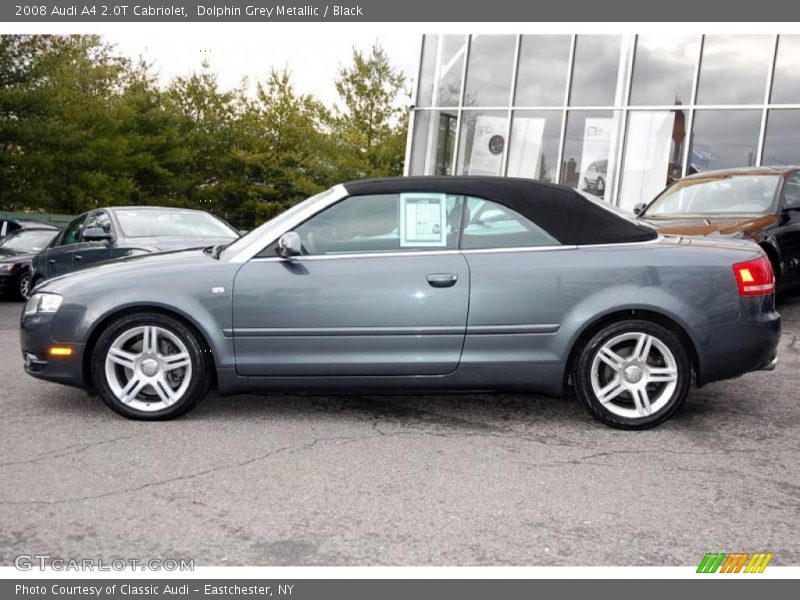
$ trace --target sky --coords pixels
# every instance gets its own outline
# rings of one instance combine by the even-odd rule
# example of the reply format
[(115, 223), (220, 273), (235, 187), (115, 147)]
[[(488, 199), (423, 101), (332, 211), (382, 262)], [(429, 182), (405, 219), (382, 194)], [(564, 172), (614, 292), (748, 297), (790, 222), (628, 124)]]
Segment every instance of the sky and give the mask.
[(174, 77), (199, 69), (204, 58), (208, 59), (212, 69), (218, 74), (218, 81), (223, 89), (237, 88), (244, 77), (248, 78), (252, 89), (256, 80), (264, 80), (271, 67), (281, 69), (289, 67), (296, 92), (312, 94), (329, 106), (338, 98), (333, 81), (341, 66), (350, 64), (353, 46), (366, 53), (377, 40), (387, 53), (393, 65), (405, 73), (409, 87), (417, 69), (420, 49), (420, 36), (410, 36), (406, 33), (362, 32), (350, 32), (345, 36), (326, 35), (322, 36), (298, 35), (296, 28), (289, 31), (276, 31), (277, 27), (263, 28), (263, 35), (255, 36), (232, 28), (209, 36), (202, 32), (185, 28), (168, 36), (155, 32), (149, 35), (140, 28), (131, 28), (129, 32), (115, 32), (104, 35), (105, 40), (117, 46), (120, 53), (135, 60), (141, 56), (153, 65), (162, 83), (166, 84)]

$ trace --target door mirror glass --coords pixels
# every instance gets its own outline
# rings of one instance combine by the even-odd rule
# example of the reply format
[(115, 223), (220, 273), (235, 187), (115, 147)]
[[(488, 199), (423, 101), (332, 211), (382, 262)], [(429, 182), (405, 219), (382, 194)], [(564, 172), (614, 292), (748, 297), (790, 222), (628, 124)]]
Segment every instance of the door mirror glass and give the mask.
[(301, 255), (302, 253), (302, 245), (299, 235), (295, 232), (291, 231), (284, 234), (278, 239), (276, 253), (283, 258), (289, 258)]
[(633, 208), (633, 212), (636, 216), (640, 216), (644, 211), (646, 207), (646, 203), (637, 203)]
[(82, 237), (84, 241), (99, 241), (108, 240), (111, 238), (111, 234), (101, 227), (90, 227), (84, 230)]

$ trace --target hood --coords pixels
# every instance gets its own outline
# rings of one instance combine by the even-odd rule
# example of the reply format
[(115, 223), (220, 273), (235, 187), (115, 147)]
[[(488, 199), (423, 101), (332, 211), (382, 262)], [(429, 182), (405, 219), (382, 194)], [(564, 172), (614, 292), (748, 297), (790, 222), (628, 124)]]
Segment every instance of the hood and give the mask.
[(170, 251), (197, 248), (201, 248), (213, 245), (229, 243), (236, 239), (232, 237), (187, 236), (157, 236), (155, 237), (145, 237), (125, 238), (125, 243), (147, 249), (151, 251)]
[(0, 263), (16, 262), (30, 262), (37, 253), (35, 252), (28, 252), (15, 250), (8, 248), (0, 248)]
[(660, 233), (699, 236), (719, 235), (724, 236), (750, 236), (778, 222), (778, 216), (770, 214), (756, 217), (729, 217), (713, 216), (653, 218), (646, 218), (639, 219), (656, 228)]
[(46, 280), (39, 288), (43, 291), (57, 291), (76, 285), (80, 285), (90, 280), (95, 281), (110, 277), (119, 277), (124, 278), (168, 271), (176, 268), (180, 270), (201, 264), (204, 259), (215, 260), (199, 249), (182, 250), (150, 254), (143, 254), (121, 258), (88, 266), (82, 269)]

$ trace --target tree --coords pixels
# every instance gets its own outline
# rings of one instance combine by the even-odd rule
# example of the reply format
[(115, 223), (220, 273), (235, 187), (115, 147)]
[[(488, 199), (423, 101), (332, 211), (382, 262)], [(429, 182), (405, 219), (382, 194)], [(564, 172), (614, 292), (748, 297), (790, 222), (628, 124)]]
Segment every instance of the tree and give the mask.
[(354, 48), (351, 66), (340, 69), (335, 85), (343, 106), (335, 106), (330, 122), (330, 131), (341, 153), (339, 175), (341, 179), (386, 176), (402, 174), (406, 136), (407, 116), (404, 110), (397, 105), (397, 100), (404, 88), (405, 78), (403, 74), (392, 67), (384, 50), (376, 43), (368, 56)]
[(95, 205), (108, 203), (131, 192), (131, 183), (125, 175), (125, 148), (118, 143), (119, 121), (113, 117), (119, 101), (121, 75), (127, 67), (127, 61), (113, 54), (110, 47), (102, 42), (98, 36), (36, 36), (7, 40), (3, 39), (4, 49), (10, 46), (11, 54), (4, 57), (2, 99), (2, 157), (0, 161), (5, 185), (0, 190), (0, 205), (18, 208), (42, 208), (63, 212), (76, 212)]

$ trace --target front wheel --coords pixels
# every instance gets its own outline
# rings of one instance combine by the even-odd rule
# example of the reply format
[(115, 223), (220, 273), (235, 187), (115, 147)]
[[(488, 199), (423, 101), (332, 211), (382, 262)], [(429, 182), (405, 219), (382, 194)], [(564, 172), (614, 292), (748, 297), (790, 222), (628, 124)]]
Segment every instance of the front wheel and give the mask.
[(18, 281), (17, 288), (17, 293), (19, 298), (24, 301), (28, 300), (30, 295), (31, 285), (31, 276), (30, 272), (26, 272), (21, 275)]
[(611, 324), (598, 331), (579, 352), (572, 374), (576, 395), (586, 410), (598, 420), (610, 426), (625, 429), (644, 429), (653, 427), (667, 420), (680, 408), (687, 396), (691, 381), (691, 365), (687, 352), (679, 338), (670, 330), (652, 322), (640, 320), (629, 320)]
[(171, 317), (158, 313), (142, 313), (121, 317), (103, 331), (92, 354), (92, 370), (95, 387), (105, 403), (116, 412), (131, 419), (150, 420), (162, 420), (174, 418), (190, 409), (207, 394), (211, 381), (212, 365), (199, 337), (183, 323)]

